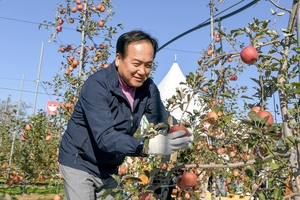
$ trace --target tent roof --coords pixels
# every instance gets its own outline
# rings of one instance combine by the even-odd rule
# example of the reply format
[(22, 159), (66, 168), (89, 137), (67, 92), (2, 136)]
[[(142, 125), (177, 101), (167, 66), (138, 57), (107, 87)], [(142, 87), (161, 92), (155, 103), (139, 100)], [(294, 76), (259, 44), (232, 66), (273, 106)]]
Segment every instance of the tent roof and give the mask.
[[(166, 100), (170, 98), (174, 95), (176, 95), (176, 88), (185, 88), (186, 86), (179, 83), (182, 82), (186, 82), (186, 78), (183, 74), (178, 64), (175, 60), (169, 71), (168, 71), (166, 75), (158, 85), (157, 85), (160, 92), (161, 98), (164, 104)], [(183, 112), (180, 108), (178, 108), (174, 110), (170, 113), (179, 121), (181, 117)], [(187, 110), (191, 112), (192, 112), (195, 108), (196, 110), (193, 99)]]
[(176, 88), (182, 87), (184, 86), (179, 83), (181, 82), (185, 82), (186, 80), (186, 79), (181, 70), (179, 66), (176, 61), (175, 61), (166, 75), (161, 81), (158, 85), (158, 87), (160, 91), (161, 99), (164, 101), (169, 98), (171, 98), (174, 94), (175, 96)]

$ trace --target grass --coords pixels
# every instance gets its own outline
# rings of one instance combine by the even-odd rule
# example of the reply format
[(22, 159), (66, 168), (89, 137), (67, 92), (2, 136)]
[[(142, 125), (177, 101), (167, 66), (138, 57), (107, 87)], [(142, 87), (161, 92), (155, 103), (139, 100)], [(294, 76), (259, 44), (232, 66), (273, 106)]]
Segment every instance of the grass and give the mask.
[(0, 193), (5, 193), (11, 195), (18, 195), (26, 193), (26, 194), (30, 194), (34, 193), (39, 194), (54, 194), (63, 193), (63, 188), (62, 184), (46, 184), (42, 186), (34, 185), (31, 184), (26, 186), (26, 188), (25, 189), (24, 185), (18, 184), (20, 185), (13, 185), (9, 187), (6, 184), (2, 185), (0, 183)]

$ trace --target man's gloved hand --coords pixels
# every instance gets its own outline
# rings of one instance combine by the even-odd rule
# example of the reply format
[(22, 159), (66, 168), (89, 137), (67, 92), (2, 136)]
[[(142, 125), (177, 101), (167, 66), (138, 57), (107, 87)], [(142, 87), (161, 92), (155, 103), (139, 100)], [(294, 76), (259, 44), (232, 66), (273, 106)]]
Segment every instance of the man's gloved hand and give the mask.
[(189, 135), (190, 139), (190, 142), (188, 142), (188, 147), (191, 148), (192, 146), (192, 145), (194, 138), (193, 130), (191, 128), (187, 128), (189, 132), (190, 136)]
[(146, 154), (151, 155), (151, 154), (158, 155), (169, 155), (181, 149), (182, 149), (186, 148), (191, 141), (191, 137), (179, 137), (184, 135), (186, 131), (182, 130), (178, 130), (180, 131), (173, 132), (166, 135), (160, 134), (159, 134), (153, 138), (149, 139), (149, 144), (148, 148), (144, 149), (146, 150)]

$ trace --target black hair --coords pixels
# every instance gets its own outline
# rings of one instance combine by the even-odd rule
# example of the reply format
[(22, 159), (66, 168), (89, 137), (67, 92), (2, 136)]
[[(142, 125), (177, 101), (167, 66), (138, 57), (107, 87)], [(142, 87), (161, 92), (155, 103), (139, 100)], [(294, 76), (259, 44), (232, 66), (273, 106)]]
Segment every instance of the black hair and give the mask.
[(143, 31), (139, 30), (132, 30), (132, 31), (124, 33), (118, 38), (116, 46), (116, 53), (119, 53), (122, 58), (123, 58), (126, 56), (127, 50), (128, 45), (134, 42), (144, 41), (148, 41), (152, 44), (154, 52), (154, 56), (153, 57), (154, 59), (158, 49), (158, 43), (157, 39), (156, 39), (149, 34)]

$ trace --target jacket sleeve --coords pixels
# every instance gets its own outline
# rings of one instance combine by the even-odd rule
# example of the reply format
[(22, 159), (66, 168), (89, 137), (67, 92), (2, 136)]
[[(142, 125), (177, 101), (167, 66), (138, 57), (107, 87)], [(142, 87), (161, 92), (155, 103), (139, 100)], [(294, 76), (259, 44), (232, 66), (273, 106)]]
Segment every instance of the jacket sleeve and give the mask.
[(110, 91), (105, 82), (100, 80), (99, 76), (90, 76), (86, 81), (81, 90), (80, 95), (80, 99), (81, 107), (83, 114), (85, 118), (85, 123), (89, 127), (90, 131), (93, 135), (97, 144), (98, 148), (105, 152), (116, 154), (120, 154), (132, 156), (141, 156), (143, 147), (143, 139), (139, 140), (135, 138), (128, 134), (123, 133), (119, 131), (115, 130), (116, 121), (113, 119), (109, 105), (109, 101)]
[[(148, 121), (151, 123), (157, 124), (161, 122), (168, 123), (168, 117), (171, 116), (169, 112), (166, 109), (162, 102), (160, 95), (160, 93), (156, 85), (152, 82), (151, 88), (150, 91), (150, 99), (149, 97), (145, 116), (146, 116)], [(173, 116), (173, 124), (177, 124), (178, 123), (176, 119)]]

